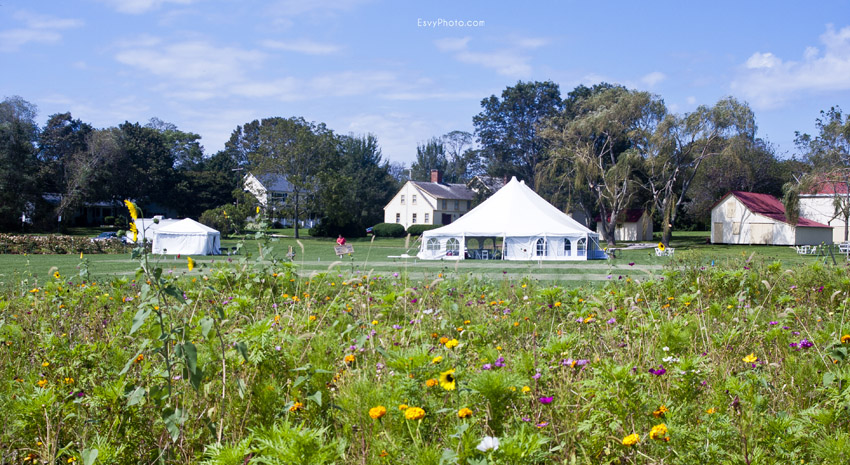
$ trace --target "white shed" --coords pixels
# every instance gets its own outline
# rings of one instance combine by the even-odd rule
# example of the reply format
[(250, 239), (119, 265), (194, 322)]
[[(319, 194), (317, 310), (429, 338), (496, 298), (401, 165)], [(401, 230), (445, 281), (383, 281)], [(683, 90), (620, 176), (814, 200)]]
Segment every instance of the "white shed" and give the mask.
[[(648, 213), (645, 209), (629, 209), (620, 214), (615, 227), (615, 241), (653, 241), (653, 225), (650, 217)], [(597, 217), (597, 233), (602, 237), (602, 230), (601, 217)]]
[(784, 206), (778, 199), (768, 194), (733, 191), (728, 193), (715, 204), (711, 211), (711, 242), (729, 244), (803, 245), (833, 244), (831, 226), (800, 217), (795, 225), (790, 224), (786, 218)]

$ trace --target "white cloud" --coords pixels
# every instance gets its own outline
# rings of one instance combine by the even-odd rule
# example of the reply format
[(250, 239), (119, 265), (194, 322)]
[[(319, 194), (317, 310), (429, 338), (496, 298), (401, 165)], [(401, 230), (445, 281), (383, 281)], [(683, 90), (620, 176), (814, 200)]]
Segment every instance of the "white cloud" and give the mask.
[(648, 87), (652, 87), (666, 79), (666, 74), (656, 71), (650, 73), (646, 75), (641, 78), (641, 82), (648, 86)]
[(695, 105), (697, 101), (695, 97), (693, 96), (688, 96), (686, 99), (687, 104), (691, 105)]
[(67, 18), (59, 18), (50, 16), (33, 14), (25, 11), (14, 12), (11, 17), (22, 23), (21, 27), (0, 31), (0, 51), (10, 52), (19, 50), (24, 45), (31, 43), (38, 43), (49, 44), (59, 42), (62, 38), (60, 31), (80, 27), (84, 24), (82, 20)]
[(280, 41), (268, 40), (261, 42), (264, 47), (277, 50), (291, 51), (311, 55), (322, 55), (331, 54), (339, 51), (342, 47), (332, 44), (315, 42), (307, 39), (300, 39), (292, 41)]
[(757, 108), (765, 108), (778, 107), (790, 100), (801, 98), (809, 93), (844, 91), (850, 90), (850, 26), (836, 31), (832, 25), (828, 25), (825, 33), (819, 37), (823, 47), (822, 52), (814, 47), (807, 47), (804, 52), (800, 61), (786, 61), (769, 52), (765, 53), (757, 52), (752, 55), (741, 68), (738, 78), (731, 85), (733, 90), (739, 92)]
[(119, 12), (129, 14), (140, 14), (157, 9), (166, 4), (170, 3), (184, 5), (188, 5), (198, 0), (100, 0)]
[(455, 59), (463, 63), (474, 64), (493, 69), (499, 74), (511, 77), (526, 77), (531, 74), (532, 69), (529, 63), (531, 58), (528, 54), (530, 50), (544, 46), (549, 42), (545, 39), (529, 38), (518, 38), (511, 41), (512, 45), (507, 48), (485, 52), (471, 50), (469, 46), (471, 40), (468, 36), (463, 38), (449, 38), (435, 40), (435, 44), (440, 51), (452, 53)]

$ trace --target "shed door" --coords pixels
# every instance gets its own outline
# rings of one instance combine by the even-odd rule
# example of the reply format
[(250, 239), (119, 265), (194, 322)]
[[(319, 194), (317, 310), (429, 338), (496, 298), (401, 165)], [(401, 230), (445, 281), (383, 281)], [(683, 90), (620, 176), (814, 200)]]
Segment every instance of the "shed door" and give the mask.
[(750, 225), (751, 233), (751, 237), (750, 244), (772, 244), (773, 240), (773, 224), (771, 223), (763, 224), (755, 223)]
[(713, 225), (713, 235), (712, 242), (718, 244), (723, 242), (723, 224), (725, 223), (719, 222), (715, 222)]

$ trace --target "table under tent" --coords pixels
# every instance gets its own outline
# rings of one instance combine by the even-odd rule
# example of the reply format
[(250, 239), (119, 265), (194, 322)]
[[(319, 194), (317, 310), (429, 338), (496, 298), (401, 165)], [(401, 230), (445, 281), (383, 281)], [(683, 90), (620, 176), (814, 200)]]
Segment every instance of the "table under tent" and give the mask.
[(418, 258), (425, 260), (454, 259), (492, 259), (526, 261), (555, 261), (601, 259), (608, 258), (599, 245), (599, 236), (549, 203), (522, 182), (512, 178), (510, 182), (481, 204), (452, 223), (443, 227), (423, 232)]

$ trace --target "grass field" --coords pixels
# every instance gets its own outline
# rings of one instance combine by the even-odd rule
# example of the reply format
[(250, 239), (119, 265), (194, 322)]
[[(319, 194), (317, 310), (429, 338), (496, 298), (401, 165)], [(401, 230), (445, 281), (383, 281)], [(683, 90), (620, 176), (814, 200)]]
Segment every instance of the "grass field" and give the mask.
[[(276, 237), (267, 245), (272, 248), (271, 256), (281, 261), (288, 261), (287, 254), (291, 246), (296, 255), (294, 261), (301, 273), (309, 275), (335, 268), (341, 273), (356, 275), (367, 273), (406, 273), (411, 279), (428, 279), (443, 275), (527, 277), (543, 281), (603, 281), (625, 275), (637, 276), (659, 274), (666, 265), (685, 260), (697, 260), (708, 266), (730, 260), (751, 257), (768, 262), (779, 261), (785, 269), (819, 261), (824, 261), (824, 257), (798, 255), (793, 248), (780, 246), (707, 245), (708, 231), (677, 232), (670, 244), (676, 251), (674, 257), (656, 257), (653, 248), (618, 251), (617, 258), (580, 262), (523, 262), (492, 260), (436, 261), (422, 261), (415, 258), (403, 259), (388, 257), (408, 254), (414, 257), (420, 244), (415, 239), (393, 238), (357, 238), (348, 240), (356, 250), (352, 256), (337, 257), (334, 253), (335, 240), (331, 238), (313, 238), (303, 233), (299, 241), (292, 237), (293, 229), (271, 231)], [(63, 275), (78, 275), (81, 261), (78, 255), (63, 255), (0, 255), (0, 282), (9, 283), (23, 276), (32, 277), (47, 276), (54, 267)], [(129, 254), (89, 255), (84, 257), (91, 275), (96, 278), (133, 274), (138, 267), (138, 260), (131, 259)], [(222, 240), (222, 248), (235, 248), (241, 241), (242, 247), (238, 255), (193, 257), (199, 265), (196, 274), (220, 261), (236, 262), (258, 254), (260, 242), (254, 239), (230, 239)], [(155, 256), (155, 260), (167, 271), (183, 273), (187, 272), (185, 259), (174, 256)], [(627, 247), (630, 243), (619, 243), (617, 247)], [(840, 255), (836, 263), (842, 263)]]

